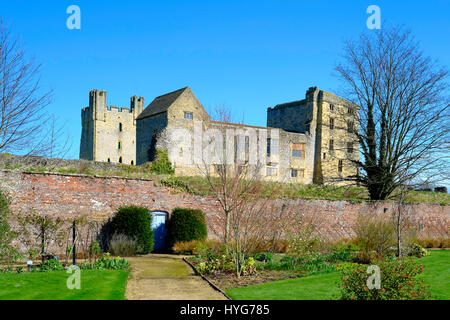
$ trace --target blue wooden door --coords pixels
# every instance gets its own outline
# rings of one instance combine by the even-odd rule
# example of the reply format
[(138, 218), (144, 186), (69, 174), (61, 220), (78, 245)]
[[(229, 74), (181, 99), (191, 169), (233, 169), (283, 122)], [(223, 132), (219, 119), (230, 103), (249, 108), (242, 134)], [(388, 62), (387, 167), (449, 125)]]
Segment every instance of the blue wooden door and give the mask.
[(165, 248), (165, 240), (167, 232), (166, 225), (168, 213), (164, 211), (153, 211), (152, 213), (151, 211), (152, 219), (152, 229), (154, 232), (154, 250), (158, 251), (159, 250), (164, 250)]

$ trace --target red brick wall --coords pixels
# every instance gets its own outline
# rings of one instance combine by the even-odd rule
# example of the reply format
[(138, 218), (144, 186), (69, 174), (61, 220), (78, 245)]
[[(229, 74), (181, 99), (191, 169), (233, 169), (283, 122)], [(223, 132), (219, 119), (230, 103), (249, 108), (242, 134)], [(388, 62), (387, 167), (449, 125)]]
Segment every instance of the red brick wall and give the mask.
[[(87, 215), (93, 219), (104, 220), (122, 205), (135, 205), (147, 207), (151, 210), (162, 210), (170, 212), (174, 207), (189, 207), (201, 209), (206, 215), (210, 237), (214, 236), (217, 226), (219, 208), (217, 203), (213, 198), (176, 192), (172, 188), (157, 186), (150, 180), (143, 180), (119, 178), (106, 178), (76, 175), (51, 174), (43, 173), (22, 173), (3, 171), (0, 175), (0, 188), (10, 196), (12, 201), (11, 208), (14, 212), (26, 213), (31, 211), (68, 217)], [(358, 213), (363, 212), (372, 212), (383, 213), (385, 208), (387, 214), (393, 210), (393, 204), (388, 202), (368, 203), (368, 202), (353, 204), (347, 201), (337, 201), (292, 199), (285, 202), (291, 206), (299, 213), (316, 217), (321, 222), (319, 226), (321, 233), (333, 238), (344, 238), (353, 236), (352, 226)], [(450, 223), (450, 206), (444, 206), (428, 204), (410, 205), (411, 211), (421, 230), (421, 236), (428, 237), (449, 237)]]

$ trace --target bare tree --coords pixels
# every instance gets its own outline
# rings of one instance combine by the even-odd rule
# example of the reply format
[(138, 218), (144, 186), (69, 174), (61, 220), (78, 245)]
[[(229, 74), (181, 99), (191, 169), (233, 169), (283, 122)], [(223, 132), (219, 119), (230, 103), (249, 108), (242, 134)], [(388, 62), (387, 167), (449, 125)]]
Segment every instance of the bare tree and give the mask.
[(215, 121), (224, 122), (228, 122), (228, 123), (232, 122), (232, 114), (231, 110), (224, 105), (223, 104), (221, 105), (217, 105), (210, 113), (211, 120)]
[(346, 41), (342, 64), (337, 65), (335, 69), (344, 86), (343, 96), (352, 103), (360, 106), (359, 114), (354, 115), (355, 122), (360, 123), (355, 142), (359, 143), (361, 156), (359, 160), (348, 159), (359, 168), (359, 174), (350, 178), (367, 187), (372, 200), (382, 200), (388, 198), (399, 186), (429, 183), (448, 178), (449, 151), (450, 141), (449, 137), (450, 127), (449, 120), (450, 100), (448, 94), (448, 71), (424, 55), (412, 34), (401, 27), (392, 27), (360, 35), (359, 41)]
[(72, 142), (70, 134), (66, 131), (66, 123), (58, 124), (61, 121), (54, 115), (50, 115), (45, 123), (46, 127), (44, 129), (44, 136), (45, 140), (42, 143), (41, 154), (49, 158), (63, 158), (67, 156), (69, 151), (72, 146)]
[(25, 152), (29, 154), (40, 154), (48, 146), (42, 143), (45, 139), (42, 133), (43, 125), (48, 119), (45, 110), (50, 101), (51, 92), (43, 92), (40, 87), (40, 81), (39, 77), (40, 65), (27, 58), (25, 52), (20, 46), (18, 40), (12, 36), (1, 17), (0, 20), (0, 152), (6, 152), (10, 151), (19, 152)]

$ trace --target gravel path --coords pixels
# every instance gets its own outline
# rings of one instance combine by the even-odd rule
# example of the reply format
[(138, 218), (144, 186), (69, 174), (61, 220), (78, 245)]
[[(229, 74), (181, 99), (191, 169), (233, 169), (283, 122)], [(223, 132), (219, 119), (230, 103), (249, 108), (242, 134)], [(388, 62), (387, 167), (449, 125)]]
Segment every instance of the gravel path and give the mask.
[(126, 292), (126, 299), (131, 300), (226, 300), (225, 296), (212, 288), (209, 284), (200, 277), (195, 274), (191, 267), (184, 262), (181, 256), (157, 254), (151, 254), (138, 257), (126, 258), (130, 261), (131, 269), (131, 276), (127, 283)]

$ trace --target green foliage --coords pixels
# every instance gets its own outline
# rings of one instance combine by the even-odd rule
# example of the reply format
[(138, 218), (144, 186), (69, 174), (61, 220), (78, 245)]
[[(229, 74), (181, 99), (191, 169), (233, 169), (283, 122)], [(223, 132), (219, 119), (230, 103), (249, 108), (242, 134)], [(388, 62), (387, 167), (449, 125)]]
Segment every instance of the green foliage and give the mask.
[(204, 214), (201, 210), (184, 208), (175, 208), (172, 212), (171, 216), (168, 223), (168, 236), (169, 242), (171, 246), (177, 242), (182, 241), (205, 240), (207, 236), (207, 231)]
[(161, 179), (160, 182), (161, 184), (171, 188), (177, 189), (183, 192), (191, 192), (191, 190), (189, 187), (188, 183), (178, 177), (174, 176), (171, 176), (165, 179)]
[(13, 271), (13, 270), (12, 266), (6, 266), (5, 268), (1, 269), (0, 268), (0, 273), (12, 273)]
[(111, 221), (111, 228), (112, 234), (123, 234), (130, 237), (136, 237), (137, 249), (139, 253), (147, 254), (153, 250), (154, 240), (154, 233), (151, 227), (151, 216), (147, 208), (133, 206), (121, 207), (115, 214)]
[(268, 252), (264, 252), (266, 253), (257, 253), (253, 256), (255, 260), (262, 262), (271, 261), (273, 260), (273, 254)]
[[(205, 256), (200, 259), (200, 263), (197, 264), (196, 269), (200, 274), (212, 274), (218, 271), (222, 271), (230, 273), (235, 271), (236, 268), (235, 263), (235, 259), (233, 259), (232, 255), (223, 254), (219, 256), (215, 255), (213, 252), (209, 251)], [(253, 257), (248, 257), (243, 261), (241, 275), (250, 275), (256, 273), (256, 263)]]
[(155, 160), (151, 163), (149, 168), (151, 172), (158, 174), (174, 174), (175, 171), (170, 161), (169, 162), (168, 154), (167, 150), (160, 149), (156, 149), (156, 156)]
[(103, 270), (105, 269), (118, 270), (122, 270), (130, 268), (129, 261), (120, 257), (114, 257), (109, 254), (109, 253), (105, 253), (95, 264), (95, 269)]
[(8, 201), (0, 190), (0, 261), (5, 261), (8, 263), (18, 260), (20, 256), (18, 252), (12, 245), (12, 240), (16, 237), (16, 233), (12, 230), (8, 222), (8, 218), (10, 217), (10, 211), (8, 205)]
[(429, 252), (420, 245), (416, 243), (412, 243), (410, 247), (409, 248), (408, 255), (410, 256), (414, 256), (419, 258), (424, 257), (429, 255)]
[(430, 296), (427, 288), (418, 277), (424, 270), (423, 265), (418, 265), (411, 259), (405, 258), (403, 259), (393, 259), (380, 261), (376, 264), (380, 269), (381, 277), (380, 288), (369, 289), (367, 285), (367, 280), (370, 275), (367, 272), (367, 266), (363, 265), (356, 265), (342, 270), (341, 299), (346, 300), (421, 300), (428, 299)]
[(49, 259), (40, 265), (39, 270), (39, 271), (44, 272), (53, 271), (57, 271), (64, 270), (64, 269), (60, 261), (56, 259)]
[(94, 240), (90, 243), (88, 251), (89, 255), (89, 256), (90, 261), (93, 257), (96, 260), (97, 257), (102, 251), (100, 247), (99, 242), (95, 240)]
[(269, 270), (286, 270), (306, 272), (308, 273), (329, 272), (334, 271), (336, 268), (335, 264), (331, 262), (327, 255), (323, 255), (318, 253), (301, 256), (295, 255), (293, 256), (289, 255), (285, 255), (278, 259), (274, 259), (258, 266), (259, 268)]
[(295, 231), (288, 231), (289, 250), (288, 250), (290, 255), (295, 257), (302, 258), (306, 257), (316, 251), (319, 247), (321, 243), (320, 237), (315, 233), (315, 229), (313, 225), (308, 224), (295, 229)]

